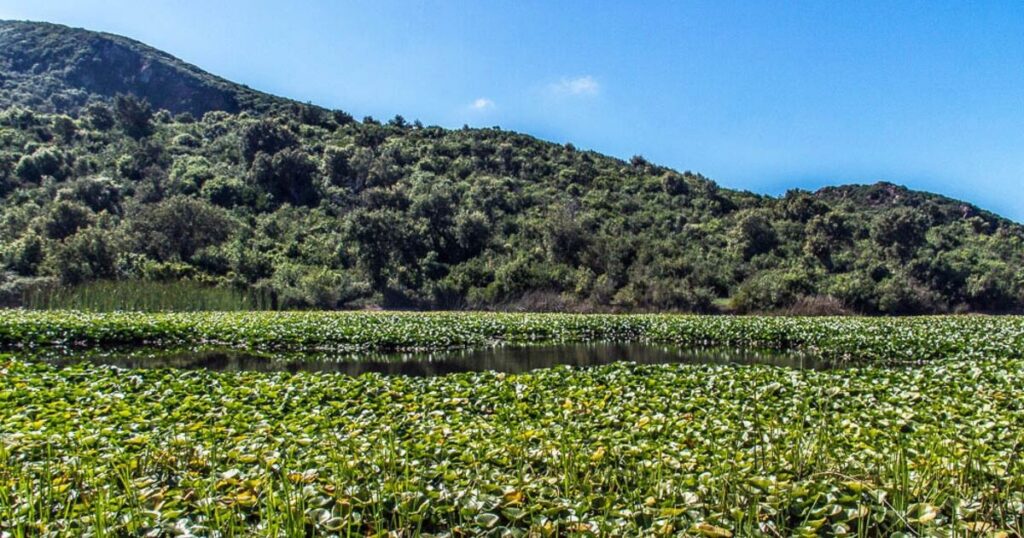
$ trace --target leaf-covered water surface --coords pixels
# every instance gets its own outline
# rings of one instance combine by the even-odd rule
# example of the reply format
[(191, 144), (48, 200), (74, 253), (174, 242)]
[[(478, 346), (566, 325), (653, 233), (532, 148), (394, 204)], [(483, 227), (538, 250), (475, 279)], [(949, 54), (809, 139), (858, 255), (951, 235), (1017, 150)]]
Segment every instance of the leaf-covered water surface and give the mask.
[[(948, 323), (950, 348), (971, 348), (903, 368), (865, 367), (818, 371), (759, 366), (615, 364), (582, 369), (560, 367), (521, 374), (465, 373), (426, 378), (316, 373), (220, 372), (161, 369), (126, 370), (82, 364), (61, 368), (29, 360), (17, 351), (0, 360), (0, 533), (6, 536), (148, 535), (152, 536), (503, 535), (891, 536), (1020, 535), (1024, 525), (1024, 359), (994, 349), (1012, 344), (1016, 318), (933, 318), (917, 321), (828, 320), (764, 321), (766, 327), (790, 323), (819, 329), (792, 333), (808, 341), (834, 324), (909, 326), (887, 333), (894, 347), (924, 340)], [(1007, 324), (989, 338), (966, 338), (960, 326)], [(881, 334), (827, 338), (882, 342)]]

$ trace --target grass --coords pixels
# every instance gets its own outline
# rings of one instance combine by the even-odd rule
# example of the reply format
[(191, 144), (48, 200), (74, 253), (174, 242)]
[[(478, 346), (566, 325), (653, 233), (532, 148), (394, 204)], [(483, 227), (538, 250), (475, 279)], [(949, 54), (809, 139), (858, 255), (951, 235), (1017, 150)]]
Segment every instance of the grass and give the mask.
[[(1, 316), (0, 331), (9, 346), (19, 333), (34, 342), (52, 318), (52, 341), (67, 345), (81, 337), (93, 344), (126, 337), (219, 337), (238, 345), (347, 344), (370, 346), (471, 344), (497, 338), (528, 341), (609, 337), (775, 343), (842, 357), (866, 356), (874, 366), (818, 371), (752, 366), (618, 364), (586, 369), (555, 368), (523, 374), (469, 373), (430, 378), (273, 373), (111, 369), (82, 364), (61, 368), (30, 360), (16, 348), (0, 360), (0, 534), (12, 536), (146, 535), (391, 536), (435, 535), (582, 536), (694, 535), (699, 536), (1020, 536), (1024, 529), (1024, 373), (1021, 318), (809, 319), (460, 314), (276, 314), (106, 315), (12, 311)], [(886, 368), (918, 353), (925, 353), (914, 367)]]
[(54, 310), (69, 309), (93, 312), (137, 311), (142, 312), (176, 311), (181, 312), (204, 311), (233, 311), (264, 310), (272, 308), (272, 301), (262, 293), (244, 292), (225, 287), (216, 287), (188, 281), (163, 282), (143, 281), (97, 281), (71, 287), (62, 286), (35, 288), (28, 291), (22, 301), (26, 308), (36, 310)]

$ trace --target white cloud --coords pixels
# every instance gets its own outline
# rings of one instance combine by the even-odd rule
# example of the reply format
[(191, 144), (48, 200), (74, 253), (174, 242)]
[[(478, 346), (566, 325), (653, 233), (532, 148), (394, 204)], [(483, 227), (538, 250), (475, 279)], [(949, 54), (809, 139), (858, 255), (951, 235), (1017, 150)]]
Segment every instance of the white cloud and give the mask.
[(474, 110), (481, 111), (490, 110), (494, 108), (495, 104), (491, 99), (480, 97), (475, 100), (470, 104), (470, 108)]
[(600, 90), (600, 85), (596, 79), (589, 75), (585, 75), (572, 78), (565, 78), (549, 87), (552, 93), (559, 95), (571, 95), (575, 96), (592, 95), (598, 94)]

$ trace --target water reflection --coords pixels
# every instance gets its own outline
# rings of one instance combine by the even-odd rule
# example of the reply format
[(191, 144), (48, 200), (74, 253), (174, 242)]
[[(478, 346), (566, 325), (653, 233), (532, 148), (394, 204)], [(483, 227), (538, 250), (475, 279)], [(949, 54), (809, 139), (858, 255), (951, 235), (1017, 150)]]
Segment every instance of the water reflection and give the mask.
[(64, 364), (86, 361), (125, 368), (156, 368), (201, 369), (238, 372), (247, 371), (329, 372), (356, 375), (373, 372), (387, 375), (432, 376), (471, 371), (490, 371), (517, 373), (563, 365), (578, 367), (596, 366), (619, 361), (630, 361), (642, 364), (679, 363), (698, 364), (761, 364), (803, 369), (828, 369), (834, 365), (797, 352), (708, 348), (687, 348), (645, 343), (588, 343), (526, 346), (507, 346), (434, 352), (384, 353), (267, 353), (228, 349), (188, 349), (170, 350), (141, 348), (70, 353), (66, 355), (45, 357), (49, 361)]

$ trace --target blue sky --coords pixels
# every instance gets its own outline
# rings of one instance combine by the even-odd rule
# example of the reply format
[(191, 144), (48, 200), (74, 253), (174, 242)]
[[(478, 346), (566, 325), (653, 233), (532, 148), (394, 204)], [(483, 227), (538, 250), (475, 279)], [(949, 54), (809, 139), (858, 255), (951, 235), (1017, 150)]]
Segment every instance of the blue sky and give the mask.
[(638, 153), (659, 164), (701, 172), (728, 187), (778, 195), (791, 186), (812, 189), (829, 184), (886, 180), (966, 200), (1024, 222), (1024, 2), (754, 2), (446, 1), (174, 1), (0, 0), (0, 18), (44, 20), (123, 34), (156, 46), (214, 73), (265, 91), (385, 120), (395, 115), (450, 127), (495, 125), (625, 158)]

